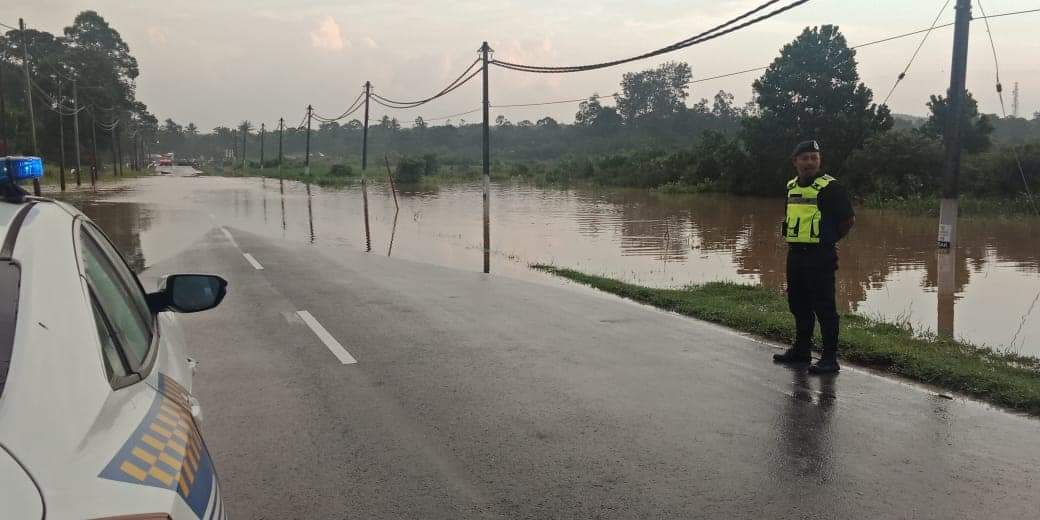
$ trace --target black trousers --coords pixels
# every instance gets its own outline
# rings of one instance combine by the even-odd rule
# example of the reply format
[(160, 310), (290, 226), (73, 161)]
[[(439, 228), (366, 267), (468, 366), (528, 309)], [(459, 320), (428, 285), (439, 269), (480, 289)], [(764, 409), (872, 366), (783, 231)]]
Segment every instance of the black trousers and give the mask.
[(796, 321), (796, 335), (795, 348), (812, 349), (815, 323), (818, 319), (820, 324), (824, 354), (836, 354), (838, 345), (839, 321), (835, 300), (835, 272), (837, 268), (837, 252), (833, 246), (811, 246), (793, 245), (789, 247), (787, 262), (787, 292), (789, 307)]

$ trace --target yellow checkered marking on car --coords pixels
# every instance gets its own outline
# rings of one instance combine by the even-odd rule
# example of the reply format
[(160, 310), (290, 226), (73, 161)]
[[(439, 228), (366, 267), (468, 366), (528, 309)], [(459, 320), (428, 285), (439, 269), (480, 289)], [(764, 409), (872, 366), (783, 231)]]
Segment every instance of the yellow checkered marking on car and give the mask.
[(186, 402), (186, 393), (178, 386), (171, 389), (169, 384), (163, 395), (159, 410), (137, 439), (130, 452), (131, 457), (121, 463), (119, 468), (125, 475), (143, 483), (153, 478), (166, 487), (171, 487), (175, 484), (186, 499), (189, 495), (198, 470), (201, 441), (195, 430), (192, 417), (186, 408), (175, 401)]

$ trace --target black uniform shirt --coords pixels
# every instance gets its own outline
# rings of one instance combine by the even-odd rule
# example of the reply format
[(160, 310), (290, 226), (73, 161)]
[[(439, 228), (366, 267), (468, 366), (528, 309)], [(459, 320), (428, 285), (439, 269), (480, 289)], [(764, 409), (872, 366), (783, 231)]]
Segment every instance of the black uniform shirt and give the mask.
[(840, 223), (855, 216), (850, 197), (845, 188), (836, 181), (832, 181), (818, 193), (818, 206), (821, 212), (821, 221), (820, 234), (821, 244), (833, 246), (842, 238), (839, 233), (840, 229)]

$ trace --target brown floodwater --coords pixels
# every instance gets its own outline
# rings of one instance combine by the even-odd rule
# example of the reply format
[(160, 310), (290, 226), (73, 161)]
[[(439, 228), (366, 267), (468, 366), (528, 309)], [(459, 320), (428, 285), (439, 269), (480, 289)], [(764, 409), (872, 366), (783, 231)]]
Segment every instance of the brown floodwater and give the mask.
[[(669, 195), (637, 190), (597, 189), (546, 189), (523, 184), (494, 184), (491, 211), (492, 273), (525, 278), (545, 277), (527, 268), (530, 263), (549, 263), (656, 287), (673, 287), (718, 280), (758, 283), (779, 288), (784, 284), (785, 246), (777, 233), (783, 213), (783, 200), (713, 195)], [(360, 188), (327, 189), (291, 182), (257, 179), (158, 177), (129, 181), (130, 189), (77, 203), (116, 240), (139, 270), (176, 253), (218, 225), (311, 244), (323, 244), (477, 271), (482, 270), (481, 186), (455, 185), (434, 189), (401, 191), (399, 213), (387, 185), (369, 186), (371, 232), (370, 247), (365, 236)], [(1040, 355), (1040, 218), (963, 218), (960, 222), (960, 244), (945, 268), (953, 274), (940, 296), (940, 272), (935, 245), (937, 218), (859, 208), (856, 228), (840, 247), (838, 303), (848, 310), (912, 325), (917, 331), (946, 333), (976, 343), (1029, 355)]]

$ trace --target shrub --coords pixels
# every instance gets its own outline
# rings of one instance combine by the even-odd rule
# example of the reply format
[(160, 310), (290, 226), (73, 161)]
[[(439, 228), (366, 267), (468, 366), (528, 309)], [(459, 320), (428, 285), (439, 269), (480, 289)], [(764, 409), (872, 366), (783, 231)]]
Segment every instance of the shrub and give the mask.
[(340, 164), (335, 164), (330, 167), (329, 174), (330, 176), (339, 177), (343, 177), (352, 176), (354, 173), (352, 167), (348, 165)]

